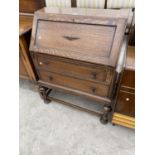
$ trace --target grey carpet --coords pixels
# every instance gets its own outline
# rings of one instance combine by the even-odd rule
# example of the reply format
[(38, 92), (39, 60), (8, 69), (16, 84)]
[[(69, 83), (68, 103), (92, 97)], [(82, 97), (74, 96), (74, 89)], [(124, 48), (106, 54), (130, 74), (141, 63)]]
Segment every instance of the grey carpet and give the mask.
[(99, 118), (95, 116), (69, 107), (55, 102), (51, 102), (50, 104), (44, 104), (37, 91), (35, 86), (28, 81), (24, 80), (20, 80), (19, 96), (20, 110), (20, 145), (20, 155), (134, 155), (135, 143), (135, 135), (134, 130), (119, 126), (112, 126), (111, 124), (103, 125), (99, 122)]

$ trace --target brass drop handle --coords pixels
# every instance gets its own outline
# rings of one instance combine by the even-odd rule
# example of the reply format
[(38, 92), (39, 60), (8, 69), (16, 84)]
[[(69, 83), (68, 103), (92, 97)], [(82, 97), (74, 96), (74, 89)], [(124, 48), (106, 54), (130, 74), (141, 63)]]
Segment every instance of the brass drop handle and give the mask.
[(127, 98), (124, 100), (129, 101), (130, 101), (130, 98)]
[(52, 81), (53, 79), (53, 77), (51, 76), (49, 76), (49, 80)]
[(61, 36), (67, 40), (72, 41), (80, 39), (79, 37), (75, 36)]
[(92, 91), (94, 94), (96, 90), (95, 86), (93, 89), (92, 87)]

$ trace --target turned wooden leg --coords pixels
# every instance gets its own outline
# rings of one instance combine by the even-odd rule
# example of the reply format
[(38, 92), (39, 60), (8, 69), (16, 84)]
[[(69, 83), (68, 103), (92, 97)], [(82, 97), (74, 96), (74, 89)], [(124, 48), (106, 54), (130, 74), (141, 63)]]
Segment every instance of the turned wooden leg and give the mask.
[(111, 107), (109, 106), (105, 106), (103, 110), (103, 113), (100, 118), (101, 123), (106, 124), (108, 123), (108, 120), (109, 112), (111, 112)]
[(51, 100), (48, 99), (48, 95), (51, 91), (52, 90), (41, 86), (39, 86), (39, 92), (41, 97), (44, 101), (44, 103), (48, 104)]

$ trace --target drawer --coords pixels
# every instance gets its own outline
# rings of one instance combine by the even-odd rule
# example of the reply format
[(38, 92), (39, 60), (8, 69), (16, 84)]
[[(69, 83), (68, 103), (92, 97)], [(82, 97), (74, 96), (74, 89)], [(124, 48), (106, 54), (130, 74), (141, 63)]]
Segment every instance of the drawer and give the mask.
[(49, 56), (41, 55), (37, 55), (37, 67), (48, 71), (58, 73), (69, 76), (76, 77), (82, 79), (90, 80), (95, 81), (102, 82), (109, 85), (112, 81), (114, 74), (114, 70), (113, 70), (109, 67), (100, 66), (91, 64), (68, 59), (61, 58)]
[(116, 112), (126, 115), (133, 117), (135, 116), (135, 94), (122, 91), (119, 92), (117, 103), (116, 106)]
[(93, 82), (83, 80), (77, 79), (79, 78), (74, 78), (67, 76), (62, 76), (64, 75), (49, 72), (40, 70), (38, 70), (39, 78), (41, 81), (46, 82), (50, 85), (50, 84), (53, 85), (60, 86), (73, 89), (76, 90), (77, 90), (91, 94), (98, 96), (105, 97), (109, 96), (108, 95), (109, 90), (109, 86), (100, 84)]
[(128, 87), (135, 88), (135, 71), (133, 70), (125, 70), (123, 74), (122, 80), (121, 83), (122, 86), (127, 86)]

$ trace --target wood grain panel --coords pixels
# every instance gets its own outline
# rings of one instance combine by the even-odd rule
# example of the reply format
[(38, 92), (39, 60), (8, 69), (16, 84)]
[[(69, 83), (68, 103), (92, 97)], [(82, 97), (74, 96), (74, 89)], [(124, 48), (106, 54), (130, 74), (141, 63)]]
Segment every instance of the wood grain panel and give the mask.
[(40, 54), (38, 54), (37, 57), (36, 68), (42, 69), (45, 70), (52, 72), (58, 73), (69, 76), (76, 77), (81, 79), (85, 79), (96, 82), (101, 82), (105, 84), (106, 85), (110, 85), (112, 82), (114, 74), (114, 69), (110, 68), (110, 67), (108, 68), (104, 66), (92, 65), (92, 64), (76, 61), (72, 61), (74, 60), (67, 59), (51, 56), (47, 56)]
[(19, 0), (19, 10), (20, 12), (29, 13), (33, 13), (38, 10), (44, 7), (45, 7), (45, 0)]
[(45, 47), (51, 49), (57, 50), (58, 52), (63, 50), (66, 55), (68, 55), (68, 53), (74, 54), (78, 54), (87, 55), (94, 57), (107, 57), (109, 56), (111, 51), (111, 47), (113, 43), (113, 39), (115, 34), (115, 27), (104, 26), (96, 25), (76, 24), (76, 23), (55, 22), (43, 21), (38, 21), (38, 29), (36, 34), (36, 38), (35, 42), (37, 47), (42, 48), (40, 47)]
[(65, 76), (58, 74), (53, 73), (44, 71), (43, 70), (39, 70), (38, 72), (40, 80), (57, 85), (63, 86), (65, 87), (74, 89), (89, 93), (97, 96), (107, 97), (108, 95), (109, 86), (104, 85), (100, 85), (96, 83), (93, 83), (88, 81), (82, 80), (76, 78), (68, 77), (70, 76)]
[(135, 88), (135, 71), (131, 70), (125, 70), (123, 74), (123, 75), (121, 83), (122, 83), (121, 86), (125, 86), (133, 88)]
[(118, 97), (116, 109), (115, 111), (117, 111), (119, 113), (129, 116), (134, 117), (135, 115), (135, 94), (127, 92), (125, 92), (120, 90)]
[(19, 34), (20, 36), (24, 34), (32, 29), (33, 17), (33, 16), (20, 15), (19, 18)]
[(106, 11), (100, 11), (95, 10), (72, 9), (74, 8), (69, 9), (59, 8), (59, 10), (55, 8), (45, 8), (35, 13), (34, 22), (31, 41), (30, 48), (31, 51), (52, 55), (83, 61), (88, 62), (99, 64), (106, 65), (114, 67), (116, 65), (118, 58), (124, 35), (127, 20), (127, 16), (121, 16), (122, 11), (117, 13), (112, 11), (112, 12), (107, 11), (107, 17), (106, 15)]

